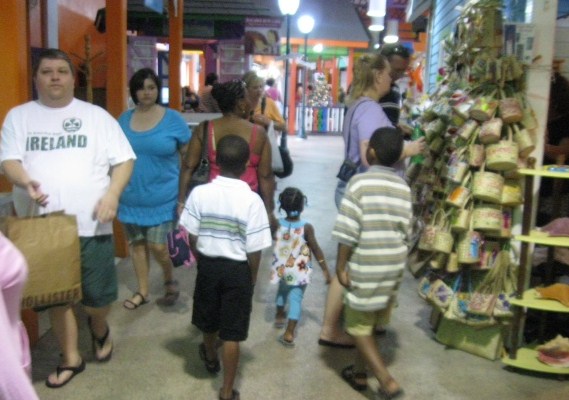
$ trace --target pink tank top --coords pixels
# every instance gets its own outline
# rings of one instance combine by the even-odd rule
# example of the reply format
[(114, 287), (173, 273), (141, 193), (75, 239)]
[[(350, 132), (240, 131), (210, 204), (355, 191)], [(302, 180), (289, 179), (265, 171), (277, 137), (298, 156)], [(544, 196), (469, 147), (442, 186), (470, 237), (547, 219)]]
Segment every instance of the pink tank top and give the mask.
[[(241, 175), (240, 179), (248, 184), (253, 191), (258, 192), (258, 181), (257, 170), (261, 157), (253, 152), (257, 136), (257, 126), (253, 124), (253, 128), (249, 145), (250, 151), (250, 157), (245, 172)], [(208, 131), (208, 157), (210, 164), (210, 181), (211, 181), (220, 174), (220, 169), (216, 162), (216, 152), (214, 149), (214, 125), (213, 121), (210, 121)]]

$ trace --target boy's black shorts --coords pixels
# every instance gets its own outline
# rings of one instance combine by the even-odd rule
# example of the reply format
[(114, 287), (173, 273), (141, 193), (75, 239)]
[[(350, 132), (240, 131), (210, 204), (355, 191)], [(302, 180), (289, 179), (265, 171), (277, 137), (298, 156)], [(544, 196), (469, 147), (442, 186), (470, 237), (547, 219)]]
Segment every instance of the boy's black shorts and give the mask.
[(239, 261), (223, 258), (213, 258), (199, 254), (198, 272), (195, 286), (192, 319), (192, 323), (204, 333), (213, 333), (219, 331), (219, 338), (226, 341), (243, 341), (247, 339), (251, 313), (253, 288), (250, 268), (247, 261)]

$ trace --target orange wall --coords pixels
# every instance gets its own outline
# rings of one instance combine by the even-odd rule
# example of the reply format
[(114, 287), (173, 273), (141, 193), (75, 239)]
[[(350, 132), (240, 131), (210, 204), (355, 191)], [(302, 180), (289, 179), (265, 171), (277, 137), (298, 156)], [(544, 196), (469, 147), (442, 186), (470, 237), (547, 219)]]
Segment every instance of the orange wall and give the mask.
[[(105, 7), (105, 0), (91, 0), (87, 1), (67, 0), (58, 0), (59, 8), (58, 7), (59, 18), (59, 48), (69, 53), (75, 65), (81, 64), (80, 58), (71, 55), (74, 54), (82, 58), (85, 58), (85, 48), (84, 35), (91, 35), (91, 57), (100, 52), (105, 50), (105, 34), (99, 33), (94, 26), (94, 22), (96, 15), (98, 9)], [(104, 54), (92, 61), (93, 87), (97, 88), (105, 86), (106, 81), (105, 74), (106, 55)]]

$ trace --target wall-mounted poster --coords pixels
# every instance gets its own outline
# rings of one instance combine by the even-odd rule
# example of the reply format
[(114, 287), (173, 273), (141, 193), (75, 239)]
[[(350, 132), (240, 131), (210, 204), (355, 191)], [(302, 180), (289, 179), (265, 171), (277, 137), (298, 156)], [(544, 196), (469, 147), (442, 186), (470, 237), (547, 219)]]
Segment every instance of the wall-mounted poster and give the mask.
[(275, 55), (280, 55), (280, 41), (279, 32), (282, 20), (279, 18), (257, 17), (247, 17), (245, 23), (245, 54), (252, 54)]
[(157, 57), (156, 43), (157, 41), (155, 37), (148, 37), (128, 36), (127, 55), (127, 80), (138, 70), (142, 68), (149, 68), (156, 69)]

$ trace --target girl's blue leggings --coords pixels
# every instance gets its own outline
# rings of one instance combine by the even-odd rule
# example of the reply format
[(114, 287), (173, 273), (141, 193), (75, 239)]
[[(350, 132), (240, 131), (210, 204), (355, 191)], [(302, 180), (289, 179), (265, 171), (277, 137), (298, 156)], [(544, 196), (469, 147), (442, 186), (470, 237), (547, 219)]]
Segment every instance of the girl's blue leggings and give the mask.
[(302, 303), (304, 295), (305, 290), (307, 285), (298, 286), (288, 285), (282, 282), (279, 282), (279, 286), (276, 297), (276, 303), (277, 307), (285, 307), (288, 298), (289, 307), (288, 308), (288, 314), (287, 318), (290, 320), (294, 320), (298, 321), (300, 319), (302, 308)]

